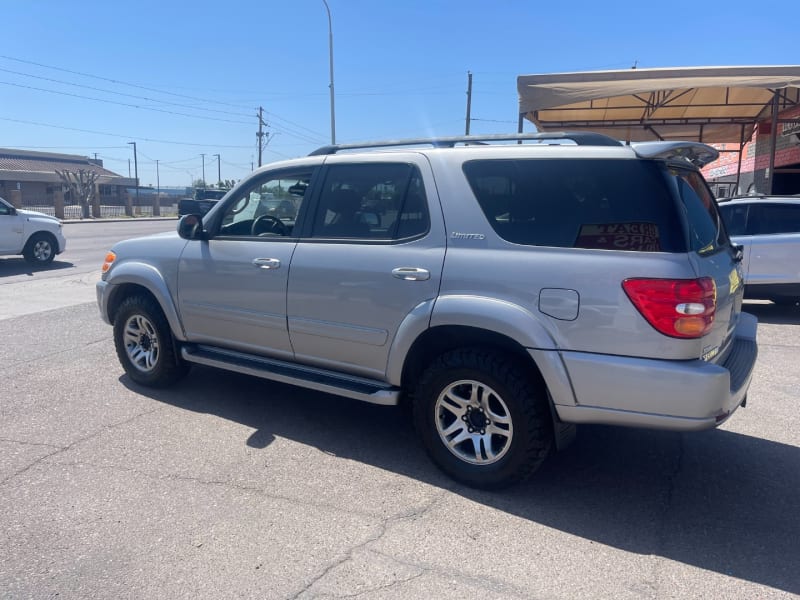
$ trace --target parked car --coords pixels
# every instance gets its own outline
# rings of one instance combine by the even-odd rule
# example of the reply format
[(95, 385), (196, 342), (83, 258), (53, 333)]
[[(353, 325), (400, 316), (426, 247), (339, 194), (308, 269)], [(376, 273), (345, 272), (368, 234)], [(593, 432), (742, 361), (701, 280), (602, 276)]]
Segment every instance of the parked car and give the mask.
[(199, 188), (195, 189), (193, 197), (189, 198), (182, 198), (178, 203), (178, 215), (181, 216), (187, 214), (206, 214), (216, 203), (220, 199), (227, 193), (227, 190), (217, 189), (203, 189)]
[(22, 255), (31, 264), (42, 266), (50, 264), (57, 254), (62, 253), (66, 247), (66, 240), (63, 233), (61, 220), (40, 212), (18, 209), (0, 197), (0, 255)]
[(734, 242), (743, 246), (743, 268), (746, 298), (765, 299), (784, 305), (798, 305), (800, 301), (800, 196), (770, 196), (762, 195), (731, 198), (720, 201), (720, 209), (726, 223), (729, 234)]
[[(146, 386), (170, 385), (185, 376), (191, 364), (211, 366), (384, 405), (409, 403), (420, 439), (434, 462), (455, 480), (484, 489), (508, 485), (534, 472), (552, 449), (567, 446), (582, 422), (690, 431), (714, 428), (744, 404), (757, 355), (755, 317), (742, 312), (741, 253), (729, 241), (715, 202), (697, 167), (719, 156), (713, 148), (690, 141), (624, 145), (603, 135), (550, 133), (436, 139), (322, 147), (308, 157), (266, 165), (242, 181), (206, 215), (184, 215), (173, 237), (151, 237), (117, 243), (107, 257), (96, 292), (102, 318), (113, 327), (117, 355), (130, 380)], [(301, 189), (297, 216), (290, 225), (267, 213), (258, 217), (254, 200), (275, 189)]]

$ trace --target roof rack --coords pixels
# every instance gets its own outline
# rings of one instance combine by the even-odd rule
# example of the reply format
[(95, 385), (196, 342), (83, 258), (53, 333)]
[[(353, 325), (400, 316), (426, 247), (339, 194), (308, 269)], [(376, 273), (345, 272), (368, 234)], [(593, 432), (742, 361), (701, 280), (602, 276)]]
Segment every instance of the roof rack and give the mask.
[(597, 146), (622, 146), (620, 142), (606, 135), (589, 132), (546, 132), (544, 133), (510, 134), (499, 134), (409, 139), (390, 140), (330, 145), (323, 146), (311, 152), (309, 156), (334, 154), (342, 150), (377, 148), (422, 145), (451, 148), (458, 144), (465, 144), (484, 145), (489, 142), (500, 141), (552, 141), (569, 140), (578, 145)]

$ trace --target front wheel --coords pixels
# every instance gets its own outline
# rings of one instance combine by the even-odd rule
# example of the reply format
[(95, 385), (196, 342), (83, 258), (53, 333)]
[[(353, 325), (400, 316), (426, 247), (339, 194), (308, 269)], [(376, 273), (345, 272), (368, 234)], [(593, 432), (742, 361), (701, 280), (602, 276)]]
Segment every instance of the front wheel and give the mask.
[(55, 239), (48, 233), (35, 233), (28, 241), (23, 252), (23, 256), (29, 263), (41, 266), (47, 265), (51, 263), (56, 255), (57, 249)]
[(528, 476), (539, 467), (549, 452), (553, 437), (550, 410), (543, 387), (527, 374), (521, 365), (503, 354), (477, 348), (451, 351), (440, 356), (424, 374), (414, 395), (414, 416), (415, 426), (426, 449), (434, 462), (448, 475), (469, 486), (489, 489), (507, 486)]
[(178, 357), (176, 345), (167, 321), (161, 309), (155, 301), (145, 296), (132, 296), (124, 300), (118, 309), (114, 322), (114, 338), (116, 351), (121, 364), (130, 378), (137, 383), (151, 387), (162, 387), (174, 383), (183, 377), (188, 370), (187, 363)]

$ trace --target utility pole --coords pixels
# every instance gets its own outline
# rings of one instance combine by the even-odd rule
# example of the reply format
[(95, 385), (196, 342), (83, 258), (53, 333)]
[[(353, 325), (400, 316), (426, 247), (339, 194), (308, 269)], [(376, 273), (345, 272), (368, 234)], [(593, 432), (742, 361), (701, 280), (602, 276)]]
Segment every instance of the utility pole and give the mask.
[(132, 142), (128, 142), (128, 144), (133, 146), (134, 156), (135, 180), (136, 183), (135, 190), (136, 205), (138, 206), (139, 198), (139, 187), (138, 170), (137, 149), (136, 142), (134, 141)]
[(159, 161), (157, 158), (155, 161), (156, 165), (157, 183), (157, 188), (156, 201), (154, 204), (154, 216), (160, 216), (160, 188), (159, 165)]
[(262, 167), (262, 159), (263, 139), (264, 135), (263, 128), (264, 123), (263, 118), (263, 107), (259, 107), (258, 117), (259, 125), (258, 131), (256, 134), (257, 138), (258, 154), (258, 167)]
[(201, 152), (202, 162), (202, 176), (203, 186), (206, 187), (205, 174), (205, 154)]
[(466, 120), (465, 135), (470, 135), (471, 111), (472, 89), (472, 73), (468, 71), (468, 82), (467, 97), (466, 116)]
[(218, 167), (218, 186), (219, 186), (222, 180), (221, 179), (221, 175), (220, 158), (220, 154), (215, 154), (213, 155), (217, 157)]

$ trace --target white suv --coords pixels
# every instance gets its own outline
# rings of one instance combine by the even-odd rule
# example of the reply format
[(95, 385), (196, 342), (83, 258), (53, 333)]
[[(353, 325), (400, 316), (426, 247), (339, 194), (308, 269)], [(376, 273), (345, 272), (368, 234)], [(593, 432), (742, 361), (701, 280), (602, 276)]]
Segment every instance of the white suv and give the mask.
[(743, 267), (746, 298), (771, 300), (777, 304), (793, 306), (800, 302), (800, 216), (800, 196), (751, 196), (720, 200), (720, 210), (726, 222), (728, 232), (734, 242), (742, 245), (744, 250)]
[(63, 234), (61, 221), (54, 217), (39, 212), (17, 209), (0, 197), (0, 255), (23, 255), (28, 262), (42, 266), (50, 264), (56, 255), (62, 253), (66, 247), (66, 240)]

